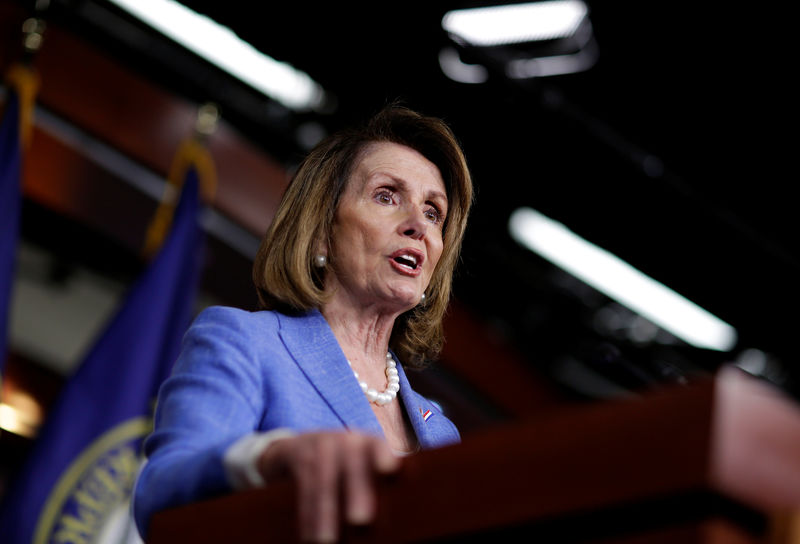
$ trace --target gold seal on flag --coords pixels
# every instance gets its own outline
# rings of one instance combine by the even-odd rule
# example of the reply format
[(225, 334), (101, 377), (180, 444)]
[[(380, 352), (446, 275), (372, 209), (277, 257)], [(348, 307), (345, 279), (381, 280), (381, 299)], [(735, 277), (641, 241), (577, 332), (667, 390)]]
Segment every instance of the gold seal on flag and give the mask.
[(37, 524), (33, 544), (67, 543), (74, 544), (88, 544), (102, 541), (102, 535), (109, 530), (108, 526), (113, 520), (120, 507), (128, 504), (141, 463), (140, 446), (143, 439), (151, 430), (151, 419), (144, 417), (137, 417), (117, 425), (102, 435), (88, 446), (67, 469), (57, 483), (47, 501)]

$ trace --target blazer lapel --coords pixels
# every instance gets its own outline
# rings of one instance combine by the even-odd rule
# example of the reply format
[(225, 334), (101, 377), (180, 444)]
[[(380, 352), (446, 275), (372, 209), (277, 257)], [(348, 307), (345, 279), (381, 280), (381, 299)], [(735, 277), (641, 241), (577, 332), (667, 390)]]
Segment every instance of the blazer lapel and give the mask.
[(412, 389), (402, 366), (398, 363), (398, 376), (400, 380), (400, 395), (410, 422), (420, 444), (423, 449), (432, 447), (430, 434), (423, 416), (428, 408), (426, 399), (415, 393)]
[(347, 428), (380, 436), (384, 436), (382, 429), (367, 400), (360, 388), (333, 333), (324, 317), (318, 310), (311, 310), (308, 314), (296, 317), (277, 313), (280, 324), (279, 333), (286, 347), (303, 373), (336, 415)]
[(398, 364), (398, 375), (400, 379), (400, 395), (410, 422), (422, 449), (428, 449), (458, 442), (460, 438), (454, 425), (441, 414), (440, 410), (436, 407), (426, 398), (412, 390), (402, 366)]

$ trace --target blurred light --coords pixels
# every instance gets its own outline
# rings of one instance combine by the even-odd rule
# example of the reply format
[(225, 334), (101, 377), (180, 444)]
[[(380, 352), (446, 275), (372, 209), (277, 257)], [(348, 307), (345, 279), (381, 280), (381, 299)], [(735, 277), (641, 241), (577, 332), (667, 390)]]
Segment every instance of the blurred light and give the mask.
[(584, 2), (576, 0), (558, 0), (449, 11), (442, 19), (442, 27), (455, 38), (474, 46), (489, 46), (564, 38), (572, 35), (587, 15), (588, 9)]
[(736, 365), (743, 370), (753, 375), (759, 376), (764, 374), (768, 367), (768, 357), (766, 353), (758, 349), (746, 349), (740, 353), (736, 359)]
[(533, 251), (600, 291), (688, 343), (697, 347), (721, 351), (731, 351), (737, 340), (737, 334), (734, 328), (670, 289), (643, 274), (617, 257), (574, 234), (565, 226), (529, 208), (519, 208), (510, 217), (509, 227), (512, 237)]
[(488, 78), (488, 71), (485, 67), (478, 64), (467, 64), (462, 61), (457, 51), (451, 47), (446, 47), (441, 50), (439, 56), (439, 64), (444, 74), (452, 80), (462, 83), (475, 84), (484, 83)]
[(589, 47), (573, 54), (544, 57), (536, 57), (525, 59), (516, 59), (508, 62), (506, 69), (506, 75), (513, 79), (524, 79), (538, 77), (545, 77), (582, 72), (592, 67), (597, 62), (597, 53), (595, 47)]
[(117, 5), (190, 50), (255, 88), (290, 108), (297, 110), (318, 109), (325, 103), (325, 93), (323, 88), (305, 73), (263, 54), (237, 36), (229, 28), (222, 26), (205, 16), (199, 14), (172, 0), (110, 0)]
[(787, 385), (791, 378), (791, 373), (788, 372), (784, 363), (772, 355), (756, 348), (750, 348), (742, 351), (735, 359), (733, 365), (754, 376), (760, 377), (780, 386)]
[(588, 23), (577, 30), (572, 38), (575, 51), (567, 54), (534, 56), (529, 58), (519, 58), (508, 61), (505, 70), (507, 76), (514, 79), (520, 79), (551, 76), (581, 72), (589, 69), (597, 62), (598, 52), (591, 27)]
[(0, 428), (13, 433), (30, 438), (34, 437), (42, 421), (43, 413), (41, 408), (37, 401), (26, 393), (15, 390), (10, 391), (5, 391), (4, 396), (8, 402), (0, 404)]

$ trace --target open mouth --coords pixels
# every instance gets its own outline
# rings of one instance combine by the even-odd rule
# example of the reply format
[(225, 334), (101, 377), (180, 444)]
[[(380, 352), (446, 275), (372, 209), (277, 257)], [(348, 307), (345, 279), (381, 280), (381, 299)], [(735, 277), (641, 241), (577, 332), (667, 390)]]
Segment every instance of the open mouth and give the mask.
[(395, 256), (393, 260), (400, 265), (411, 269), (416, 270), (418, 266), (418, 261), (416, 256), (408, 254), (400, 254), (402, 255)]
[(421, 273), (422, 267), (425, 257), (420, 251), (412, 248), (405, 248), (395, 251), (390, 257), (392, 263), (396, 270), (409, 275), (415, 276)]

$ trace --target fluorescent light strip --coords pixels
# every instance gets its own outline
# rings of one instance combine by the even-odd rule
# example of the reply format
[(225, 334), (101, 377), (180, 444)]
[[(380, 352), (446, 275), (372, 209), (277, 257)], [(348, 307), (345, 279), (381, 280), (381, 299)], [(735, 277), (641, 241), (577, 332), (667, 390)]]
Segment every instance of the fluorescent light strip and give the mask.
[(576, 0), (557, 0), (520, 4), (516, 4), (450, 11), (442, 18), (442, 26), (445, 31), (474, 46), (488, 46), (562, 38), (572, 35), (589, 11), (584, 2)]
[(241, 80), (292, 109), (307, 110), (320, 106), (324, 100), (324, 89), (305, 73), (263, 54), (237, 36), (229, 28), (222, 26), (205, 16), (199, 14), (172, 0), (109, 0), (177, 42)]
[(645, 275), (609, 252), (594, 245), (573, 233), (565, 226), (529, 208), (520, 208), (511, 215), (509, 226), (511, 234), (517, 241), (603, 293), (692, 345), (697, 347), (720, 351), (729, 351), (736, 345), (737, 333), (734, 328), (695, 304), (658, 282)]

